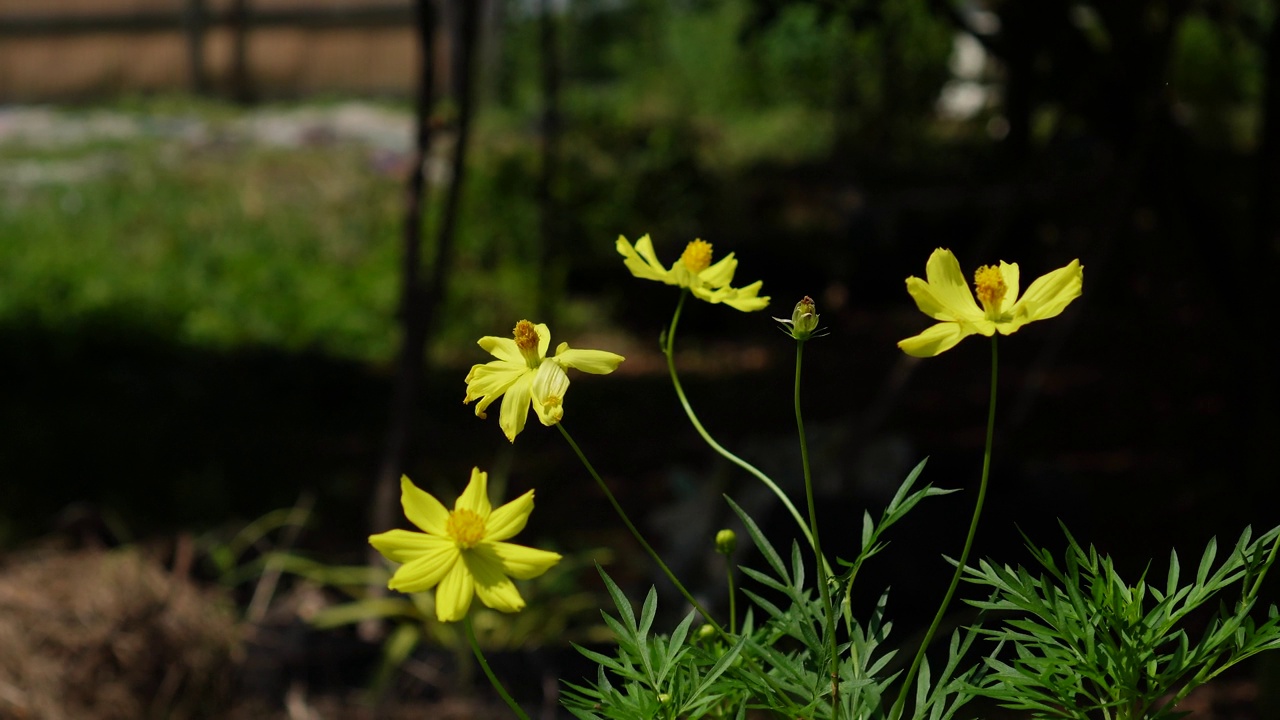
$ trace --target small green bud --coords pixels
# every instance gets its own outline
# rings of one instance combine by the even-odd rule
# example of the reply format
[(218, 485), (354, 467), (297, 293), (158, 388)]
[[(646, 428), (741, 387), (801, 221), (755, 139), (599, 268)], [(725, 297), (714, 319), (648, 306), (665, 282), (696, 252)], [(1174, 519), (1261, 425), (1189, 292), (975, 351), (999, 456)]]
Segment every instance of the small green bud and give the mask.
[(731, 529), (725, 529), (718, 531), (715, 537), (716, 552), (728, 556), (732, 554), (736, 547), (736, 535)]
[(661, 705), (665, 705), (669, 704), (671, 700), (671, 696), (667, 693), (660, 693), (657, 698)]
[(697, 631), (698, 639), (705, 640), (714, 637), (717, 633), (714, 627), (708, 623), (700, 626)]
[(798, 341), (803, 341), (819, 336), (818, 324), (820, 316), (816, 312), (815, 302), (808, 296), (804, 296), (794, 307), (792, 317), (789, 319), (773, 318), (787, 327), (781, 329)]

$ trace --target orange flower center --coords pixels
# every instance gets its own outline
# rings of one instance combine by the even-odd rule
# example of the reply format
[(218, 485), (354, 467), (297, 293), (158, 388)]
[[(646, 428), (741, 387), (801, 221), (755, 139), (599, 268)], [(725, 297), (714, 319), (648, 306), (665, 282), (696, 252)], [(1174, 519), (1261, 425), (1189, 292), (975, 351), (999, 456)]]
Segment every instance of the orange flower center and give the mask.
[(697, 274), (709, 267), (711, 263), (712, 253), (712, 245), (699, 239), (689, 243), (681, 256), (680, 260), (690, 272)]
[(485, 537), (485, 521), (475, 512), (465, 509), (456, 509), (450, 513), (446, 525), (446, 532), (462, 549), (470, 549), (479, 543)]
[(533, 323), (527, 320), (522, 320), (517, 323), (513, 331), (514, 340), (523, 357), (530, 368), (536, 368), (540, 362), (538, 351), (540, 338)]
[(998, 266), (982, 266), (975, 273), (975, 283), (976, 295), (985, 308), (991, 311), (998, 310), (1006, 294), (1008, 288)]

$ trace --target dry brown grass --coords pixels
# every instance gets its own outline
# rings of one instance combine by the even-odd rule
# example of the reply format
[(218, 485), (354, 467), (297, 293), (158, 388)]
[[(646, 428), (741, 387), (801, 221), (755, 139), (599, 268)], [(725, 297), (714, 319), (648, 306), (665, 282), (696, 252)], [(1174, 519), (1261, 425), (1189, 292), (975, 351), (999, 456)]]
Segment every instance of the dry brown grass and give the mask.
[(233, 678), (239, 631), (230, 604), (172, 573), (135, 550), (123, 549), (114, 551), (36, 552), (10, 561), (0, 574), (0, 718), (130, 720), (150, 718), (205, 718), (221, 716)]

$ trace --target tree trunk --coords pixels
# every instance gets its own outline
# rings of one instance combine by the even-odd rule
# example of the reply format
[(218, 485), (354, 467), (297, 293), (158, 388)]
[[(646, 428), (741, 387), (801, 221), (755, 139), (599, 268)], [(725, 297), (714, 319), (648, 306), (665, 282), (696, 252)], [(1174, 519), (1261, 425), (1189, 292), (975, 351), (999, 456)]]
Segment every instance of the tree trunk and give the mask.
[[(434, 92), (434, 37), (436, 25), (432, 0), (417, 0), (415, 4), (415, 27), (419, 45), (418, 85), (415, 107), (416, 114), (415, 149), (405, 191), (403, 234), (402, 286), (398, 312), (403, 330), (386, 441), (377, 476), (370, 512), (370, 532), (383, 532), (395, 526), (395, 502), (399, 479), (405, 468), (408, 442), (413, 428), (414, 407), (424, 370), (424, 354), (429, 331), (431, 307), (428, 301), (430, 294), (422, 278), (422, 234), (425, 201), (428, 189), (424, 168), (431, 146), (431, 114)], [(369, 638), (381, 632), (377, 623), (363, 623), (360, 628), (361, 635)], [(371, 564), (380, 562), (379, 553), (370, 546), (369, 555)], [(386, 592), (386, 588), (380, 585), (370, 590), (375, 596)]]

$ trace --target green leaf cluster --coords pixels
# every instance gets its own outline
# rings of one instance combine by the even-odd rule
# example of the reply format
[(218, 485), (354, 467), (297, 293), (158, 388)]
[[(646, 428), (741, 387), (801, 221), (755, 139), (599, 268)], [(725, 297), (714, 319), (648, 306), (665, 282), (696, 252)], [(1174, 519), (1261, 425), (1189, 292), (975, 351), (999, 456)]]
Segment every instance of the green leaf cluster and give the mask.
[[(1001, 628), (982, 631), (1013, 655), (1002, 660), (999, 653), (985, 661), (994, 672), (972, 688), (975, 693), (999, 700), (1006, 707), (1032, 711), (1033, 718), (1129, 720), (1160, 720), (1182, 716), (1174, 708), (1188, 693), (1243, 660), (1262, 651), (1280, 647), (1280, 617), (1274, 604), (1269, 607), (1266, 620), (1258, 625), (1251, 616), (1263, 576), (1274, 561), (1280, 527), (1255, 539), (1247, 527), (1226, 558), (1219, 563), (1217, 539), (1208, 542), (1192, 579), (1185, 580), (1176, 551), (1171, 554), (1167, 575), (1162, 583), (1148, 581), (1146, 571), (1133, 583), (1126, 582), (1116, 570), (1112, 559), (1090, 546), (1086, 551), (1064, 527), (1069, 545), (1061, 565), (1047, 549), (1027, 544), (1043, 571), (1039, 573), (984, 561), (966, 570), (970, 581), (993, 590), (989, 600), (970, 602), (977, 607), (1006, 616)], [(1207, 620), (1202, 617), (1216, 600), (1217, 606)], [(1240, 594), (1230, 597), (1226, 591), (1238, 585)], [(1198, 625), (1203, 625), (1197, 642), (1191, 638)]]
[[(830, 579), (830, 589), (844, 611), (830, 620), (817, 590), (805, 572), (806, 559), (795, 542), (786, 561), (747, 513), (728, 499), (767, 565), (767, 572), (741, 566), (742, 573), (759, 587), (741, 590), (755, 607), (747, 611), (740, 634), (730, 635), (708, 624), (691, 634), (692, 612), (668, 636), (651, 633), (657, 605), (656, 593), (651, 589), (637, 617), (625, 595), (606, 574), (605, 582), (618, 608), (618, 617), (604, 616), (619, 645), (614, 656), (579, 647), (581, 652), (600, 666), (596, 683), (585, 685), (566, 683), (565, 704), (577, 717), (591, 719), (746, 717), (747, 710), (762, 710), (788, 717), (833, 717), (854, 720), (888, 719), (901, 675), (892, 663), (897, 649), (887, 640), (893, 624), (885, 617), (889, 593), (883, 592), (866, 621), (855, 619), (846, 602), (858, 567), (886, 546), (881, 534), (922, 499), (950, 492), (927, 486), (912, 493), (923, 462), (909, 475), (877, 523), (867, 513), (861, 552), (841, 576)], [(945, 664), (934, 674), (926, 662), (915, 683), (914, 704), (908, 717), (920, 720), (950, 720), (974, 695), (971, 689), (980, 679), (982, 664), (962, 665), (979, 634), (973, 629), (952, 634)], [(831, 635), (836, 634), (837, 677), (832, 680)]]

